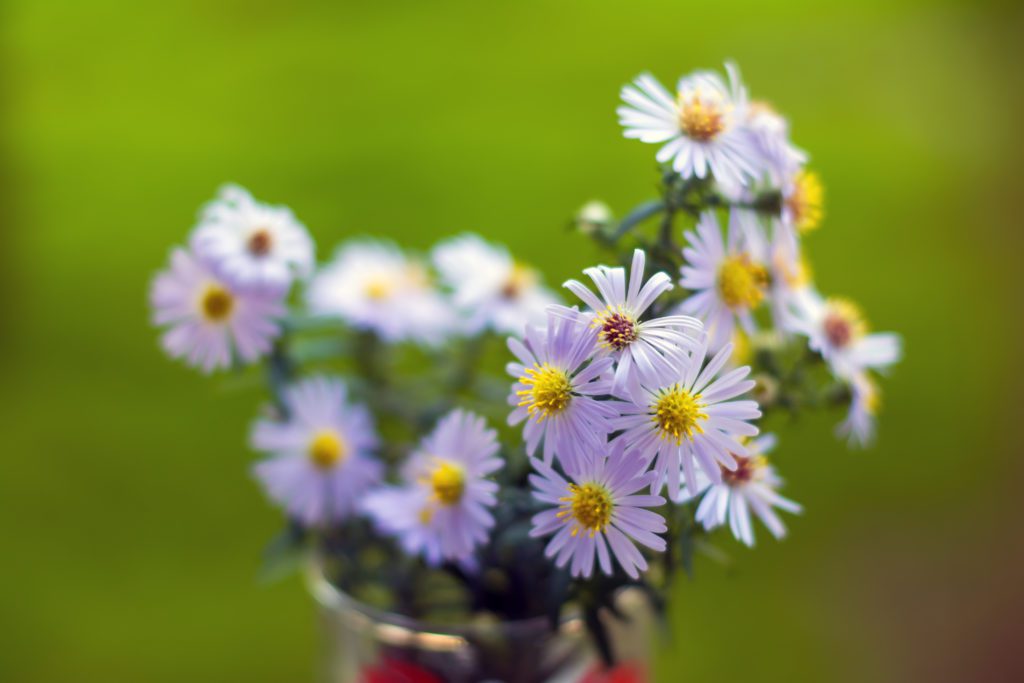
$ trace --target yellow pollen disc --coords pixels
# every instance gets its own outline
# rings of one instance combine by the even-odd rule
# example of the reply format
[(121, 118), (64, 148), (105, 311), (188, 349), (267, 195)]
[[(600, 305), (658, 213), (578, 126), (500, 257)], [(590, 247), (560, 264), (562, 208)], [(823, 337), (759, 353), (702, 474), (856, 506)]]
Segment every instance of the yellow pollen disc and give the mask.
[(227, 319), (231, 314), (234, 307), (234, 297), (226, 288), (212, 284), (207, 287), (202, 296), (200, 303), (203, 316), (210, 322), (221, 322)]
[(677, 99), (679, 114), (679, 126), (682, 133), (691, 139), (703, 142), (712, 140), (725, 129), (724, 113), (719, 104), (702, 98), (700, 91), (690, 93), (680, 93)]
[(746, 253), (735, 256), (727, 257), (720, 267), (718, 274), (718, 289), (722, 299), (730, 308), (755, 308), (763, 301), (768, 283), (768, 273), (765, 267), (752, 261)]
[(461, 466), (448, 461), (438, 460), (438, 464), (430, 475), (430, 483), (433, 489), (435, 499), (443, 505), (452, 505), (458, 503), (462, 498), (465, 486), (465, 474)]
[(273, 239), (269, 230), (265, 228), (259, 228), (252, 232), (247, 242), (248, 251), (253, 255), (258, 257), (265, 256), (271, 251), (273, 244)]
[(805, 170), (797, 173), (793, 181), (793, 191), (786, 200), (786, 205), (793, 217), (793, 221), (799, 232), (806, 233), (818, 228), (824, 216), (824, 187), (817, 173)]
[(591, 537), (602, 531), (609, 525), (614, 505), (611, 494), (605, 487), (594, 483), (586, 483), (582, 485), (569, 484), (569, 496), (560, 499), (563, 503), (557, 516), (563, 518), (567, 522), (574, 521), (576, 525), (571, 532), (574, 537), (582, 530), (588, 531)]
[(826, 312), (823, 323), (824, 332), (831, 345), (837, 348), (842, 348), (864, 335), (867, 331), (867, 324), (859, 307), (851, 301), (846, 299), (833, 298), (828, 300)]
[(618, 351), (628, 346), (636, 340), (638, 336), (637, 326), (633, 317), (620, 307), (615, 308), (610, 307), (594, 318), (593, 325), (600, 327), (599, 340), (603, 346)]
[(389, 298), (395, 288), (390, 281), (382, 277), (375, 277), (365, 283), (364, 290), (366, 297), (374, 301), (381, 301)]
[(508, 278), (502, 288), (501, 293), (502, 297), (506, 299), (515, 299), (535, 284), (537, 277), (535, 272), (528, 267), (518, 263), (514, 263)]
[(677, 384), (662, 391), (659, 398), (651, 407), (652, 421), (657, 425), (662, 439), (674, 440), (678, 446), (684, 439), (692, 440), (696, 434), (704, 433), (701, 421), (708, 419), (708, 415), (702, 411), (706, 406), (700, 401), (701, 394), (694, 395)]
[(308, 448), (308, 454), (313, 463), (320, 469), (330, 469), (345, 457), (347, 453), (345, 444), (336, 432), (329, 430), (324, 430), (316, 433)]
[(761, 455), (757, 455), (749, 457), (740, 456), (733, 454), (737, 466), (735, 470), (729, 470), (724, 467), (720, 466), (722, 478), (725, 483), (731, 486), (741, 485), (754, 480), (767, 464), (767, 458)]
[(546, 363), (542, 365), (535, 364), (532, 368), (526, 368), (524, 374), (518, 380), (528, 388), (517, 392), (521, 399), (518, 405), (527, 407), (528, 414), (539, 422), (566, 409), (572, 398), (572, 386), (568, 376), (564, 371), (555, 368)]

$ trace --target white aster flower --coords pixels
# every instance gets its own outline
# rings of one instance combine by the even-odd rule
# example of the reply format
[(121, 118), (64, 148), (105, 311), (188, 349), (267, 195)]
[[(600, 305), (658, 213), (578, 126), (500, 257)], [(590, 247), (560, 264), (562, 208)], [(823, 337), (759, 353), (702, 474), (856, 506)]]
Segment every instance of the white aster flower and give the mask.
[(254, 473), (272, 499), (287, 510), (290, 515), (307, 525), (322, 524), (343, 519), (355, 511), (359, 500), (368, 488), (379, 483), (384, 467), (372, 454), (379, 444), (371, 414), (363, 405), (349, 404), (347, 388), (341, 380), (318, 376), (303, 381), (287, 389), (283, 397), (286, 414), (283, 420), (259, 420), (252, 430), (252, 447), (273, 455), (254, 466)]
[(842, 379), (851, 380), (868, 369), (885, 369), (898, 361), (901, 356), (901, 339), (896, 333), (868, 333), (867, 324), (859, 307), (848, 299), (834, 298), (825, 299), (815, 292), (809, 292), (795, 299), (788, 325), (793, 331), (808, 337), (808, 344), (811, 349), (820, 353), (829, 365), (834, 375)]
[(774, 435), (766, 434), (747, 443), (748, 456), (736, 456), (737, 466), (735, 470), (722, 470), (720, 483), (713, 483), (701, 472), (697, 474), (696, 494), (686, 493), (676, 499), (681, 503), (704, 494), (694, 517), (708, 531), (728, 523), (733, 536), (747, 546), (754, 546), (754, 534), (750, 516), (752, 511), (763, 522), (775, 538), (780, 539), (786, 535), (785, 527), (773, 508), (778, 508), (798, 515), (802, 510), (801, 506), (775, 492), (783, 484), (764, 455), (774, 448), (776, 441)]
[(837, 426), (836, 433), (839, 438), (846, 438), (849, 446), (864, 448), (872, 444), (875, 436), (876, 418), (881, 401), (880, 390), (877, 384), (868, 373), (857, 373), (850, 381), (851, 400), (848, 414), (844, 421)]
[(467, 234), (440, 243), (433, 249), (433, 261), (444, 283), (452, 289), (455, 305), (466, 318), (466, 331), (471, 335), (487, 327), (499, 333), (522, 334), (527, 324), (544, 324), (546, 306), (559, 302), (555, 296), (541, 284), (539, 275), (535, 270), (514, 260), (505, 248), (487, 242), (477, 235)]
[(747, 456), (746, 449), (737, 442), (740, 437), (756, 436), (758, 429), (748, 422), (761, 416), (756, 401), (733, 399), (751, 390), (756, 383), (745, 379), (751, 369), (747, 366), (736, 368), (715, 379), (733, 354), (732, 344), (727, 344), (704, 366), (708, 346), (699, 348), (686, 363), (644, 385), (641, 394), (633, 403), (620, 405), (621, 416), (610, 421), (612, 428), (623, 431), (617, 438), (648, 461), (653, 460), (658, 483), (667, 481), (671, 498), (677, 497), (680, 487), (680, 472), (684, 472), (688, 487), (695, 483), (694, 463), (698, 462), (711, 480), (716, 483), (721, 482), (721, 467), (732, 471), (737, 467), (734, 455)]
[(686, 356), (687, 351), (698, 347), (695, 338), (704, 327), (698, 319), (687, 316), (669, 316), (641, 321), (643, 315), (659, 296), (673, 287), (670, 276), (662, 272), (656, 273), (644, 283), (645, 252), (637, 248), (634, 252), (628, 283), (625, 268), (600, 266), (583, 270), (593, 282), (600, 296), (578, 281), (570, 280), (563, 284), (593, 310), (593, 326), (599, 329), (598, 340), (617, 362), (612, 388), (614, 394), (625, 398), (638, 390), (641, 383), (653, 377)]
[(280, 290), (287, 290), (295, 277), (304, 278), (311, 273), (314, 263), (314, 244), (306, 229), (294, 216), (289, 208), (282, 206), (272, 206), (258, 202), (243, 188), (231, 185), (223, 188), (216, 199), (204, 208), (199, 225), (195, 229), (192, 243), (196, 253), (208, 263), (214, 271), (240, 289), (256, 288)]
[(794, 229), (783, 222), (775, 220), (772, 237), (769, 248), (770, 254), (769, 272), (770, 276), (770, 294), (769, 298), (775, 329), (782, 331), (790, 331), (791, 311), (801, 298), (812, 293), (812, 280), (810, 268), (803, 254), (798, 237)]
[(453, 312), (433, 284), (424, 265), (408, 257), (392, 243), (365, 240), (351, 242), (341, 246), (333, 259), (316, 274), (307, 292), (308, 306), (314, 314), (340, 317), (357, 329), (371, 330), (389, 343), (409, 340), (431, 344), (437, 344), (453, 331), (456, 323)]
[(808, 155), (792, 143), (789, 136), (789, 122), (766, 102), (754, 101), (748, 105), (746, 125), (750, 131), (756, 148), (763, 160), (770, 181), (777, 187), (807, 163)]
[(651, 74), (642, 74), (631, 84), (622, 88), (621, 97), (626, 104), (617, 110), (625, 137), (638, 139), (645, 143), (664, 144), (655, 157), (662, 163), (671, 162), (673, 167), (683, 178), (711, 176), (730, 185), (744, 185), (758, 174), (761, 159), (746, 125), (746, 93), (735, 64), (727, 63), (728, 86), (716, 72), (699, 71), (680, 79), (674, 98)]
[(217, 275), (192, 252), (178, 247), (172, 252), (169, 269), (158, 274), (154, 280), (150, 293), (154, 325), (167, 328), (161, 342), (167, 353), (207, 372), (230, 366), (236, 357), (246, 362), (253, 362), (270, 350), (273, 340), (281, 333), (278, 321), (285, 313), (282, 292), (266, 291), (240, 291)]
[(714, 211), (707, 211), (701, 215), (695, 232), (689, 230), (686, 234), (689, 245), (683, 251), (685, 263), (681, 270), (680, 286), (695, 293), (679, 305), (679, 312), (697, 316), (705, 321), (711, 350), (718, 350), (732, 338), (737, 321), (748, 335), (757, 329), (753, 314), (765, 298), (769, 287), (768, 266), (768, 245), (757, 219), (749, 210), (734, 209), (730, 211), (727, 242), (723, 241), (722, 231)]
[(783, 202), (781, 215), (783, 223), (802, 235), (817, 229), (824, 218), (824, 187), (818, 174), (804, 169), (798, 169), (786, 177), (782, 187)]
[(484, 419), (470, 412), (455, 410), (441, 419), (433, 432), (425, 438), (403, 468), (404, 485), (397, 487), (386, 487), (370, 493), (362, 506), (382, 532), (397, 536), (404, 550), (411, 555), (422, 555), (428, 564), (436, 566), (445, 561), (470, 562), (477, 547), (486, 541), (494, 520), (491, 510), (497, 502), (498, 484), (486, 478), (505, 465), (497, 455), (499, 448), (495, 431), (487, 428)]

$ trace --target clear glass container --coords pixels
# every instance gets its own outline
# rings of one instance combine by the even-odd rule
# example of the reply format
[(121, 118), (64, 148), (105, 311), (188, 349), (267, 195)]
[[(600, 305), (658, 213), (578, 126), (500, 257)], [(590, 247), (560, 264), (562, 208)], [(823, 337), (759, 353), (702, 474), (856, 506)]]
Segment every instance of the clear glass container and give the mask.
[(608, 631), (617, 666), (608, 671), (591, 646), (582, 618), (572, 614), (562, 619), (557, 630), (543, 617), (503, 622), (480, 620), (458, 626), (431, 624), (377, 609), (351, 598), (327, 581), (315, 567), (309, 573), (310, 588), (319, 608), (322, 638), (320, 680), (329, 683), (476, 683), (480, 682), (533, 683), (548, 681), (555, 683), (647, 683), (649, 670), (653, 617), (647, 600), (639, 591), (625, 590), (616, 597), (616, 606), (626, 620), (606, 614), (601, 617)]

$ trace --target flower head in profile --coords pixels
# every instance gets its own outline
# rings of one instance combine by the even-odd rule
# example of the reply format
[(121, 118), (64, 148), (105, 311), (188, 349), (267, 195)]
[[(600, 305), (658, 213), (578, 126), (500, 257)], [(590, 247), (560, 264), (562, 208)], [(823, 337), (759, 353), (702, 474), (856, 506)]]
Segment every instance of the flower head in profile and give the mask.
[(814, 230), (819, 227), (824, 217), (824, 187), (818, 174), (801, 168), (789, 176), (782, 189), (783, 196), (782, 215), (783, 222), (801, 234), (805, 234)]
[(349, 403), (346, 385), (338, 379), (318, 376), (297, 383), (283, 392), (283, 419), (261, 419), (254, 426), (251, 438), (252, 448), (272, 455), (254, 465), (254, 473), (272, 499), (287, 510), (289, 515), (308, 525), (323, 524), (343, 519), (357, 509), (358, 502), (368, 488), (378, 483), (382, 474), (382, 465), (372, 454), (378, 443), (371, 414), (363, 405)]
[(290, 209), (283, 206), (271, 206), (257, 202), (244, 188), (230, 185), (223, 188), (216, 199), (205, 207), (192, 241), (195, 250), (220, 276), (240, 289), (258, 289), (287, 290), (295, 277), (306, 277), (311, 273), (314, 263), (314, 244), (305, 227), (297, 221)]
[(499, 333), (522, 334), (527, 324), (544, 324), (546, 307), (557, 302), (555, 295), (542, 285), (538, 273), (533, 269), (514, 260), (505, 248), (487, 242), (477, 235), (467, 234), (440, 243), (433, 249), (433, 260), (443, 282), (452, 289), (455, 305), (466, 318), (467, 331), (473, 334), (487, 327)]
[(754, 534), (751, 519), (751, 512), (762, 521), (776, 539), (785, 537), (785, 527), (773, 508), (777, 508), (792, 513), (801, 513), (800, 505), (776, 493), (782, 482), (764, 455), (774, 448), (776, 441), (774, 435), (766, 434), (747, 443), (748, 455), (736, 456), (737, 466), (735, 470), (722, 470), (721, 482), (713, 483), (701, 472), (697, 474), (696, 494), (689, 493), (689, 485), (686, 494), (677, 498), (678, 502), (684, 502), (696, 496), (703, 496), (694, 517), (709, 531), (728, 523), (733, 536), (747, 546), (754, 546)]
[(756, 402), (749, 400), (731, 400), (753, 389), (755, 382), (745, 379), (751, 369), (747, 366), (732, 369), (715, 379), (733, 354), (732, 344), (727, 344), (705, 366), (706, 344), (696, 351), (687, 363), (645, 385), (641, 394), (632, 405), (622, 405), (620, 417), (612, 420), (612, 427), (623, 432), (614, 439), (623, 441), (646, 462), (654, 461), (655, 487), (667, 481), (670, 497), (676, 498), (683, 478), (691, 488), (696, 480), (694, 463), (698, 463), (714, 483), (722, 481), (722, 469), (733, 470), (738, 466), (735, 456), (746, 456), (746, 451), (737, 439), (758, 434), (758, 429), (749, 422), (761, 416)]
[(760, 157), (745, 123), (746, 115), (746, 93), (734, 64), (727, 62), (728, 84), (716, 72), (698, 71), (680, 79), (674, 97), (651, 74), (642, 74), (621, 90), (621, 98), (626, 103), (617, 110), (625, 137), (638, 139), (645, 143), (664, 144), (655, 156), (660, 163), (669, 163), (684, 178), (703, 178), (710, 176), (731, 186), (746, 185), (758, 172)]
[(236, 358), (251, 363), (269, 351), (280, 330), (277, 320), (285, 314), (282, 293), (272, 291), (240, 290), (217, 275), (191, 251), (178, 247), (172, 252), (169, 268), (156, 276), (151, 287), (150, 296), (154, 324), (166, 328), (161, 343), (170, 356), (182, 359), (208, 373), (215, 369), (229, 367)]
[(850, 381), (851, 402), (847, 416), (836, 428), (836, 433), (838, 437), (847, 439), (848, 444), (852, 447), (865, 448), (873, 443), (875, 435), (876, 419), (881, 403), (881, 393), (879, 387), (869, 373), (863, 372), (854, 375)]
[(801, 248), (799, 237), (792, 227), (781, 221), (774, 221), (772, 236), (769, 246), (769, 274), (770, 288), (769, 303), (771, 307), (773, 323), (776, 330), (785, 332), (790, 330), (791, 311), (801, 298), (812, 293), (813, 281), (811, 270)]
[(618, 414), (610, 404), (595, 399), (608, 393), (610, 385), (608, 377), (613, 361), (610, 357), (595, 357), (599, 331), (577, 309), (553, 308), (548, 311), (548, 325), (543, 329), (527, 327), (524, 339), (510, 338), (507, 345), (517, 359), (507, 365), (507, 372), (517, 380), (509, 397), (509, 403), (515, 407), (509, 416), (509, 425), (523, 423), (527, 454), (532, 456), (543, 439), (544, 461), (550, 464), (556, 453), (565, 466), (572, 466), (578, 453), (585, 450), (599, 449), (605, 441), (609, 431), (608, 420)]
[(842, 379), (851, 380), (868, 369), (884, 369), (896, 363), (901, 357), (901, 339), (896, 333), (869, 333), (867, 324), (860, 308), (849, 299), (835, 298), (825, 299), (815, 292), (809, 292), (794, 301), (788, 324), (793, 332), (808, 336), (808, 344), (811, 349), (820, 353), (829, 365), (834, 375)]
[(635, 249), (628, 278), (624, 267), (598, 266), (584, 270), (598, 291), (597, 295), (578, 280), (568, 280), (564, 286), (578, 296), (592, 311), (592, 324), (598, 331), (598, 342), (617, 363), (611, 393), (621, 396), (628, 396), (637, 391), (641, 383), (682, 358), (698, 344), (695, 338), (704, 327), (698, 319), (687, 316), (670, 316), (641, 320), (645, 313), (660, 295), (673, 288), (670, 276), (662, 272), (655, 273), (645, 283), (644, 276), (646, 254), (643, 250)]
[(497, 455), (499, 448), (495, 431), (487, 428), (484, 419), (470, 412), (455, 410), (441, 419), (432, 433), (425, 438), (403, 468), (404, 483), (397, 487), (386, 487), (370, 493), (362, 506), (382, 532), (395, 536), (409, 555), (422, 555), (428, 563), (435, 566), (447, 561), (466, 563), (471, 561), (476, 547), (485, 542), (494, 521), (491, 511), (497, 501), (498, 484), (486, 478), (505, 464)]
[(655, 474), (647, 470), (644, 460), (625, 451), (623, 443), (618, 442), (590, 455), (581, 467), (566, 478), (541, 461), (532, 460), (535, 473), (529, 477), (536, 500), (554, 506), (533, 516), (531, 536), (538, 537), (553, 535), (544, 552), (559, 567), (569, 565), (572, 576), (591, 577), (596, 559), (602, 573), (613, 574), (613, 559), (633, 579), (647, 569), (647, 562), (637, 547), (637, 543), (658, 552), (665, 551), (665, 541), (658, 534), (666, 532), (665, 519), (657, 513), (644, 508), (661, 506), (666, 501), (661, 496), (637, 493), (651, 487)]
[(756, 149), (761, 157), (770, 182), (777, 186), (808, 162), (808, 155), (790, 141), (788, 121), (765, 101), (751, 101), (747, 109), (746, 126), (750, 132)]
[(388, 342), (413, 341), (431, 344), (437, 344), (453, 331), (455, 324), (453, 313), (433, 284), (424, 265), (406, 255), (391, 243), (368, 240), (349, 242), (339, 249), (332, 262), (323, 267), (314, 278), (307, 293), (310, 310), (316, 315), (339, 316), (355, 328), (372, 331)]
[(685, 264), (681, 269), (680, 285), (694, 293), (680, 305), (679, 310), (683, 313), (697, 316), (705, 321), (711, 350), (718, 350), (732, 338), (737, 322), (748, 335), (756, 330), (753, 313), (764, 301), (769, 292), (768, 247), (762, 228), (753, 214), (745, 210), (734, 209), (730, 212), (727, 241), (723, 241), (722, 231), (714, 212), (709, 210), (701, 215), (695, 232), (689, 230), (686, 234), (689, 245), (684, 250)]

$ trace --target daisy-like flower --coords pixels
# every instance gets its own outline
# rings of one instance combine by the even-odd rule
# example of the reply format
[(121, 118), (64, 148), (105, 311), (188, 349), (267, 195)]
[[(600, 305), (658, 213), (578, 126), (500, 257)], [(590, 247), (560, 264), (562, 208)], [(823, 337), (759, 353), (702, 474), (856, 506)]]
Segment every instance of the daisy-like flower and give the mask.
[(621, 441), (591, 454), (582, 467), (567, 479), (558, 474), (552, 467), (537, 460), (532, 461), (536, 473), (529, 476), (536, 499), (556, 507), (537, 513), (532, 520), (531, 537), (541, 537), (554, 534), (544, 552), (559, 568), (569, 564), (572, 576), (590, 577), (594, 571), (595, 556), (602, 572), (607, 575), (613, 574), (612, 557), (630, 577), (637, 578), (648, 564), (635, 543), (663, 553), (667, 544), (658, 534), (666, 532), (665, 519), (657, 513), (644, 508), (661, 506), (666, 501), (662, 496), (637, 493), (642, 489), (651, 487), (655, 474), (648, 471), (643, 460), (625, 451)]
[(746, 450), (737, 440), (742, 437), (755, 436), (759, 430), (748, 422), (761, 416), (757, 402), (750, 400), (731, 400), (751, 390), (755, 383), (745, 379), (751, 369), (747, 366), (733, 369), (715, 379), (733, 353), (733, 345), (727, 344), (704, 366), (707, 349), (706, 343), (694, 353), (688, 362), (643, 387), (642, 395), (631, 405), (621, 405), (621, 416), (610, 421), (613, 429), (624, 431), (614, 439), (623, 441), (646, 462), (654, 461), (653, 471), (658, 475), (654, 487), (659, 488), (666, 480), (671, 498), (678, 497), (683, 471), (688, 487), (695, 483), (694, 463), (698, 462), (709, 478), (716, 484), (722, 481), (721, 469), (736, 470), (735, 455), (747, 456)]
[(193, 237), (194, 249), (220, 276), (240, 289), (256, 288), (278, 290), (287, 290), (295, 277), (307, 277), (312, 271), (314, 263), (314, 244), (306, 229), (287, 207), (266, 205), (258, 202), (243, 188), (231, 185), (223, 188), (216, 199), (205, 207)]
[(496, 503), (497, 484), (486, 478), (505, 464), (496, 455), (499, 449), (495, 431), (487, 428), (484, 419), (470, 412), (456, 410), (441, 419), (433, 432), (425, 438), (403, 469), (404, 486), (386, 487), (368, 494), (362, 506), (383, 532), (396, 536), (406, 552), (411, 555), (422, 555), (428, 564), (436, 566), (444, 561), (469, 562), (476, 547), (486, 541), (494, 520), (490, 510)]
[(811, 349), (820, 353), (829, 365), (833, 373), (841, 379), (852, 380), (869, 368), (882, 370), (896, 363), (901, 358), (901, 339), (897, 333), (868, 333), (867, 324), (859, 307), (848, 299), (834, 298), (825, 299), (815, 292), (809, 292), (795, 300), (788, 324), (791, 330), (808, 337), (808, 344)]
[(780, 221), (775, 221), (769, 250), (770, 254), (769, 265), (770, 294), (769, 298), (775, 329), (789, 331), (791, 310), (801, 298), (812, 291), (812, 277), (810, 267), (801, 250), (799, 238), (792, 227)]
[(748, 105), (746, 125), (750, 131), (757, 150), (762, 158), (770, 181), (777, 186), (808, 162), (808, 155), (790, 142), (788, 121), (766, 102), (754, 101)]
[(277, 320), (285, 314), (282, 293), (270, 291), (241, 291), (218, 276), (191, 251), (178, 247), (172, 252), (169, 269), (158, 274), (152, 284), (150, 294), (154, 325), (167, 328), (161, 343), (170, 356), (180, 358), (208, 373), (215, 369), (229, 367), (235, 357), (251, 363), (269, 351), (280, 330)]
[(364, 240), (347, 243), (339, 249), (333, 261), (320, 270), (311, 283), (307, 294), (310, 310), (317, 315), (339, 316), (358, 329), (371, 330), (389, 343), (409, 340), (431, 344), (438, 343), (454, 330), (455, 323), (454, 314), (434, 286), (425, 267), (417, 261), (409, 258), (391, 243)]
[(746, 93), (735, 64), (727, 63), (728, 86), (716, 72), (698, 71), (680, 79), (674, 98), (651, 74), (642, 74), (621, 90), (621, 98), (627, 104), (616, 110), (626, 138), (637, 138), (643, 142), (663, 145), (655, 157), (662, 163), (671, 162), (673, 167), (683, 178), (711, 176), (730, 185), (744, 185), (759, 172), (760, 155), (746, 125)]
[(753, 333), (756, 329), (753, 313), (763, 302), (769, 290), (768, 245), (756, 217), (749, 211), (734, 208), (730, 213), (727, 242), (723, 241), (722, 231), (714, 212), (709, 210), (701, 215), (695, 232), (689, 230), (686, 234), (689, 245), (683, 251), (686, 263), (681, 269), (680, 286), (695, 293), (681, 304), (679, 309), (682, 313), (696, 315), (705, 321), (711, 350), (718, 350), (731, 339), (738, 321), (746, 333)]
[(841, 438), (845, 438), (850, 446), (864, 448), (870, 445), (874, 441), (876, 417), (881, 401), (880, 390), (877, 384), (868, 373), (859, 373), (850, 380), (851, 401), (847, 417), (836, 427), (836, 435)]
[(789, 176), (782, 189), (783, 195), (782, 220), (801, 234), (805, 234), (819, 227), (824, 217), (824, 187), (818, 174), (812, 171), (804, 170), (798, 170)]
[(668, 316), (640, 321), (641, 317), (659, 296), (673, 287), (670, 276), (663, 272), (656, 273), (644, 283), (645, 251), (635, 249), (628, 281), (625, 268), (598, 266), (583, 271), (593, 282), (600, 296), (595, 295), (588, 287), (576, 280), (567, 281), (564, 286), (578, 296), (593, 312), (592, 324), (599, 332), (598, 341), (617, 363), (611, 393), (626, 397), (637, 391), (641, 382), (654, 376), (668, 365), (679, 361), (690, 350), (698, 345), (695, 338), (704, 327), (698, 319), (687, 316)]
[(555, 296), (541, 284), (538, 272), (514, 260), (505, 248), (488, 243), (477, 235), (467, 234), (443, 242), (433, 249), (433, 260), (443, 282), (452, 288), (455, 306), (466, 316), (467, 333), (475, 333), (484, 328), (490, 328), (499, 333), (522, 334), (527, 324), (544, 324), (546, 307), (557, 302)]
[(733, 536), (747, 546), (754, 546), (754, 535), (751, 519), (751, 512), (762, 521), (776, 539), (782, 539), (787, 531), (773, 508), (777, 508), (796, 514), (801, 513), (801, 506), (775, 492), (783, 484), (765, 456), (777, 444), (774, 435), (767, 434), (749, 442), (747, 446), (748, 456), (736, 456), (737, 466), (735, 470), (722, 470), (720, 483), (712, 483), (702, 472), (697, 474), (697, 494), (686, 493), (677, 500), (681, 503), (703, 494), (703, 498), (698, 506), (695, 517), (708, 531), (728, 523)]
[(508, 347), (518, 360), (507, 365), (507, 372), (516, 379), (508, 402), (515, 407), (507, 419), (511, 426), (525, 421), (524, 432), (527, 454), (532, 456), (543, 439), (543, 460), (550, 465), (556, 453), (565, 467), (572, 467), (579, 452), (600, 448), (609, 433), (608, 420), (618, 414), (609, 402), (598, 401), (595, 397), (607, 394), (611, 385), (607, 377), (614, 361), (609, 357), (595, 357), (599, 330), (590, 324), (588, 318), (575, 309), (558, 307), (549, 310), (547, 327), (543, 330), (528, 326), (524, 339), (509, 338)]
[(318, 376), (303, 381), (288, 388), (283, 397), (286, 416), (283, 420), (260, 419), (254, 426), (251, 438), (252, 448), (273, 455), (255, 464), (253, 471), (271, 499), (286, 509), (290, 515), (308, 525), (323, 524), (342, 519), (353, 513), (365, 491), (379, 482), (384, 468), (371, 454), (379, 445), (371, 414), (364, 406), (349, 403), (347, 388), (341, 380)]

